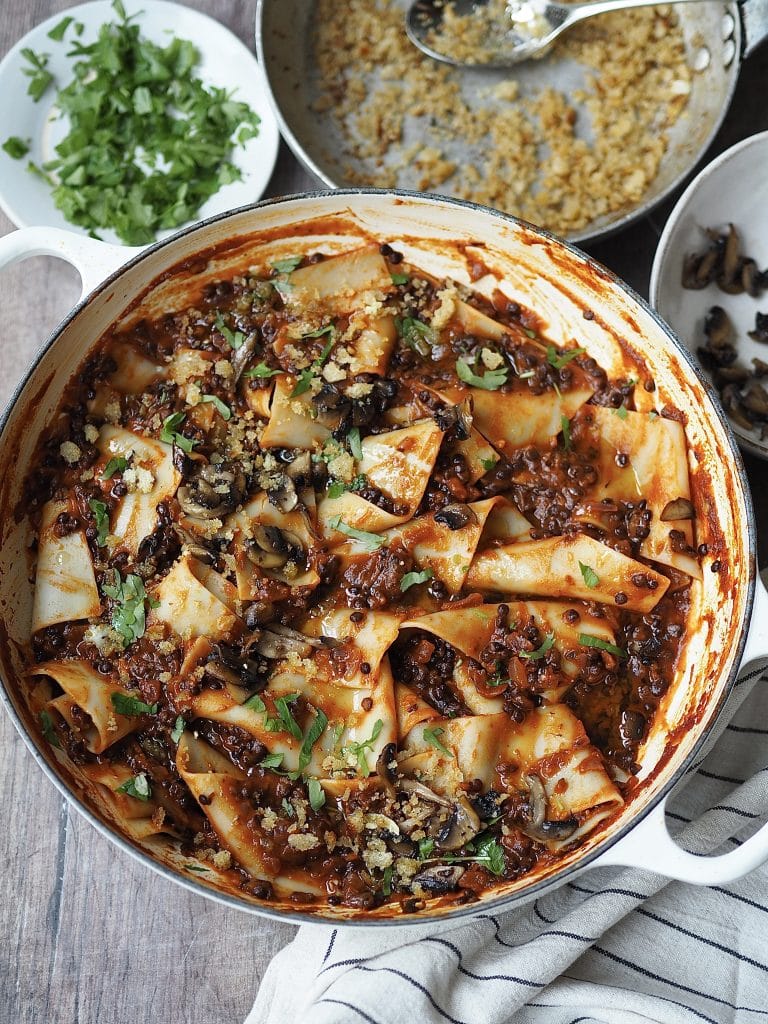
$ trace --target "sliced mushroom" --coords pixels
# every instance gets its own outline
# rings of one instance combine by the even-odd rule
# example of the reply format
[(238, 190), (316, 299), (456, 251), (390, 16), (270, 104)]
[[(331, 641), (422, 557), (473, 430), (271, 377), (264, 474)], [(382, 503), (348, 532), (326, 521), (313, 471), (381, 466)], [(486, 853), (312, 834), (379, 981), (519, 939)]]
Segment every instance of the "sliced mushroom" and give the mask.
[(445, 404), (441, 406), (434, 412), (433, 417), (438, 427), (457, 441), (466, 441), (470, 436), (471, 426), (473, 421), (471, 398), (467, 397), (457, 405), (451, 405)]
[(285, 472), (294, 484), (296, 488), (303, 488), (311, 485), (312, 471), (311, 453), (308, 451), (298, 451), (295, 456), (288, 464)]
[(728, 233), (726, 237), (721, 269), (717, 277), (717, 284), (720, 289), (729, 294), (739, 294), (744, 290), (741, 278), (741, 245), (739, 236), (733, 224), (730, 224)]
[(247, 609), (244, 617), (247, 628), (253, 630), (259, 626), (271, 621), (274, 618), (276, 611), (275, 605), (271, 602), (267, 601), (254, 601)]
[(275, 483), (268, 488), (266, 493), (271, 504), (284, 514), (294, 510), (300, 501), (294, 483), (286, 473), (280, 474)]
[(246, 492), (246, 480), (242, 470), (236, 463), (222, 462), (218, 464), (206, 463), (188, 483), (178, 488), (177, 498), (184, 512), (191, 516), (209, 519), (219, 518), (234, 510), (241, 503)]
[(255, 634), (249, 644), (249, 648), (266, 658), (272, 660), (280, 660), (294, 653), (301, 657), (305, 657), (312, 652), (312, 645), (303, 637), (298, 639), (273, 632), (272, 628), (265, 628), (259, 634)]
[(465, 871), (460, 865), (433, 865), (413, 876), (412, 883), (417, 884), (425, 891), (434, 895), (442, 894), (455, 890)]
[(446, 526), (449, 530), (454, 531), (464, 528), (469, 525), (477, 522), (477, 518), (474, 512), (468, 505), (459, 503), (452, 503), (445, 506), (436, 513), (434, 517), (436, 523)]
[(732, 343), (734, 330), (732, 323), (724, 309), (720, 306), (712, 306), (707, 313), (704, 326), (704, 331), (711, 346), (718, 347)]
[(760, 378), (764, 376), (768, 375), (768, 363), (758, 358), (753, 358), (752, 361), (755, 376)]
[[(745, 383), (750, 377), (749, 371), (744, 367), (737, 365), (726, 367), (718, 367), (715, 373), (715, 381), (719, 388), (728, 383)], [(768, 370), (768, 363), (766, 367)]]
[(756, 313), (755, 330), (748, 332), (750, 338), (761, 343), (768, 343), (768, 314)]
[(721, 390), (721, 397), (724, 407), (731, 418), (736, 424), (747, 430), (751, 430), (753, 426), (752, 422), (747, 416), (742, 405), (741, 396), (737, 385), (733, 384), (728, 384)]
[(758, 297), (761, 291), (760, 284), (760, 274), (757, 268), (756, 262), (750, 258), (746, 258), (742, 261), (741, 270), (741, 283), (743, 290), (753, 297)]
[(410, 794), (414, 794), (425, 800), (439, 805), (445, 807), (451, 807), (451, 802), (433, 791), (417, 780), (410, 778), (399, 778), (396, 784), (398, 790)]
[(436, 836), (436, 843), (441, 849), (448, 850), (458, 849), (465, 845), (483, 828), (479, 817), (467, 799), (462, 796), (457, 801), (453, 808), (450, 820), (441, 827)]
[(757, 419), (762, 420), (768, 420), (768, 393), (762, 385), (754, 381), (749, 386), (742, 398), (742, 404), (748, 411), (754, 414)]
[(542, 842), (546, 842), (557, 839), (566, 839), (576, 831), (578, 823), (574, 817), (560, 821), (548, 820), (546, 816), (547, 810), (547, 796), (541, 779), (535, 774), (523, 775), (523, 780), (529, 791), (529, 820), (518, 826), (520, 830), (531, 838)]
[(397, 749), (396, 743), (390, 742), (384, 746), (376, 762), (376, 773), (384, 782), (391, 783), (396, 779), (396, 772), (389, 766), (395, 761)]
[(233, 386), (237, 384), (245, 369), (253, 357), (256, 345), (259, 338), (259, 331), (253, 331), (246, 336), (242, 344), (233, 353), (230, 358), (230, 362), (233, 368), (233, 378), (232, 382)]
[(665, 522), (689, 519), (695, 517), (695, 510), (693, 504), (687, 499), (680, 497), (667, 503), (660, 515), (660, 519)]
[(272, 569), (283, 568), (289, 561), (303, 567), (307, 564), (304, 549), (301, 541), (294, 533), (272, 526), (258, 524), (253, 530), (253, 535), (246, 543), (246, 550), (249, 560), (260, 567), (266, 569)]

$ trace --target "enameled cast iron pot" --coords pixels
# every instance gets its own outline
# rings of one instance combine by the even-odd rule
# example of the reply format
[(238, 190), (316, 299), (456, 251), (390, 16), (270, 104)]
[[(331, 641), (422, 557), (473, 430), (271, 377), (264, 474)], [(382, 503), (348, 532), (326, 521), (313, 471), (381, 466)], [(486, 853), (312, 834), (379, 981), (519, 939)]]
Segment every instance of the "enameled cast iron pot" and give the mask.
[[(435, 275), (468, 282), (467, 259), (480, 246), (483, 261), (504, 282), (503, 289), (548, 321), (547, 336), (558, 345), (576, 340), (614, 377), (627, 376), (642, 363), (658, 385), (654, 396), (640, 390), (639, 403), (674, 406), (686, 416), (691, 479), (697, 507), (697, 541), (710, 544), (702, 581), (693, 583), (688, 639), (675, 675), (642, 754), (643, 767), (635, 795), (609, 826), (563, 856), (556, 870), (535, 872), (466, 908), (437, 911), (451, 917), (519, 905), (596, 865), (640, 866), (689, 882), (711, 884), (734, 880), (768, 859), (768, 824), (727, 855), (703, 858), (683, 851), (672, 840), (665, 825), (664, 808), (669, 793), (724, 724), (723, 708), (740, 671), (756, 670), (768, 660), (768, 594), (757, 576), (752, 508), (741, 457), (719, 406), (681, 344), (645, 303), (618, 280), (579, 251), (526, 224), (478, 206), (419, 194), (358, 190), (303, 195), (244, 208), (202, 223), (142, 252), (114, 247), (63, 231), (31, 227), (0, 239), (0, 266), (40, 253), (61, 257), (80, 270), (84, 298), (39, 351), (0, 423), (0, 662), (3, 703), (37, 762), (57, 787), (109, 839), (167, 877), (233, 907), (297, 921), (317, 920), (317, 915), (288, 904), (260, 904), (240, 892), (210, 883), (184, 870), (182, 856), (150, 840), (141, 847), (124, 838), (96, 793), (85, 792), (56, 760), (21, 696), (22, 651), (28, 642), (32, 600), (28, 560), (29, 526), (14, 515), (38, 437), (59, 403), (65, 386), (97, 339), (140, 297), (147, 312), (183, 307), (188, 290), (249, 262), (246, 252), (268, 245), (275, 254), (351, 249), (371, 239), (393, 243), (410, 261)], [(414, 916), (390, 917), (377, 910), (349, 923), (415, 924)], [(333, 908), (323, 912), (337, 924), (351, 912)], [(473, 285), (481, 291), (496, 284), (486, 277)], [(723, 572), (709, 571), (714, 557), (723, 561)]]

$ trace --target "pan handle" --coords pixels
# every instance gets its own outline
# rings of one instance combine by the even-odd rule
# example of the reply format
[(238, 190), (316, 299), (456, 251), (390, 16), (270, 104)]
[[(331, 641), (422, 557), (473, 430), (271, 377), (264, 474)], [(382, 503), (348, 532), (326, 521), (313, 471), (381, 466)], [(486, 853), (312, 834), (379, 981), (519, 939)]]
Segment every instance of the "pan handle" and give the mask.
[[(668, 831), (665, 816), (668, 794), (637, 826), (593, 862), (591, 867), (616, 866), (641, 868), (681, 881), (702, 885), (724, 884), (742, 877), (768, 860), (768, 822), (763, 825), (759, 830), (736, 849), (717, 856), (702, 856), (687, 852), (678, 845)], [(743, 659), (740, 668), (742, 673), (747, 667), (764, 668), (768, 663), (768, 592), (763, 582), (758, 577), (751, 626)], [(768, 572), (764, 571), (763, 576), (768, 578)]]
[(768, 0), (740, 0), (740, 10), (743, 27), (744, 42), (743, 55), (746, 59), (768, 36)]
[(33, 256), (46, 255), (63, 259), (75, 267), (81, 277), (81, 299), (92, 292), (103, 280), (134, 256), (143, 251), (141, 247), (133, 247), (113, 245), (72, 232), (61, 229), (45, 227), (26, 227), (12, 232), (0, 238), (0, 268)]

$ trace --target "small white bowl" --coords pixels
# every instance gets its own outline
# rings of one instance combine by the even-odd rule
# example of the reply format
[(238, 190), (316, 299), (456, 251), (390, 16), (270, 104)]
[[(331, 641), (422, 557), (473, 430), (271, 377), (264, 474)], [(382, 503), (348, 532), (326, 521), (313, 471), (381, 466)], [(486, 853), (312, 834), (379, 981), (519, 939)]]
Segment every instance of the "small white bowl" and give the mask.
[[(725, 228), (732, 222), (741, 236), (743, 253), (754, 258), (760, 270), (768, 268), (768, 135), (767, 131), (745, 139), (720, 155), (702, 170), (685, 191), (668, 219), (655, 254), (650, 283), (650, 303), (693, 353), (705, 340), (703, 329), (706, 313), (714, 305), (723, 306), (734, 324), (740, 363), (751, 370), (754, 356), (768, 362), (768, 346), (749, 339), (747, 332), (754, 329), (756, 312), (768, 312), (768, 290), (758, 299), (747, 294), (730, 295), (723, 292), (713, 283), (700, 291), (684, 289), (680, 280), (685, 254), (704, 251), (708, 244), (703, 229), (708, 227)], [(730, 421), (740, 446), (768, 459), (768, 441), (760, 441), (760, 429), (749, 431)]]
[[(38, 225), (66, 228), (87, 235), (87, 231), (68, 222), (54, 204), (49, 186), (26, 169), (29, 159), (38, 165), (55, 157), (54, 147), (66, 133), (65, 123), (51, 115), (57, 89), (51, 85), (37, 104), (27, 93), (28, 78), (21, 71), (27, 65), (20, 52), (25, 48), (49, 55), (48, 69), (62, 88), (72, 80), (75, 58), (66, 56), (74, 39), (86, 44), (95, 41), (100, 25), (117, 18), (109, 0), (98, 0), (64, 10), (35, 27), (10, 50), (0, 64), (0, 145), (11, 135), (31, 142), (29, 155), (16, 160), (0, 149), (0, 207), (18, 227)], [(231, 160), (242, 171), (243, 179), (224, 186), (205, 203), (192, 223), (259, 200), (268, 184), (277, 157), (279, 134), (259, 63), (249, 49), (222, 24), (190, 8), (163, 0), (125, 0), (127, 15), (136, 15), (143, 36), (166, 47), (173, 36), (193, 42), (201, 56), (195, 72), (205, 83), (236, 92), (234, 98), (247, 103), (260, 117), (259, 135), (233, 150)], [(70, 25), (62, 42), (53, 41), (47, 34), (67, 15), (85, 26), (79, 37)], [(100, 230), (99, 238), (120, 245), (120, 240), (112, 231)], [(167, 237), (186, 224), (157, 234), (159, 239)]]

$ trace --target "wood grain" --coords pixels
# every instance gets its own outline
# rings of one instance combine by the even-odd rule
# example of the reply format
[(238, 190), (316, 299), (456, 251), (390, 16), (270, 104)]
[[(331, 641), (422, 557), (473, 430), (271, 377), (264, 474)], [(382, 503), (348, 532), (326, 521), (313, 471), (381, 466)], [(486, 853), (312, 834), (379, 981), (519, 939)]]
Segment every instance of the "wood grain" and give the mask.
[[(115, 848), (65, 804), (36, 767), (6, 716), (0, 716), (0, 805), (5, 826), (0, 832), (0, 862), (3, 866), (0, 899), (0, 1024), (236, 1024), (245, 1017), (270, 957), (291, 938), (294, 928), (223, 908), (155, 876)], [(56, 260), (33, 259), (4, 271), (0, 296), (0, 403), (5, 404), (36, 350), (79, 296), (77, 273)], [(649, 218), (613, 239), (589, 248), (592, 254), (630, 282), (639, 292), (646, 294), (652, 255), (672, 200)], [(707, 159), (739, 139), (768, 127), (768, 111), (762, 98), (768, 71), (768, 50), (764, 47), (745, 66), (732, 110)], [(62, 0), (0, 0), (0, 57), (22, 35), (40, 21), (73, 5)], [(191, 5), (223, 21), (251, 47), (256, 3), (236, 0), (194, 0)], [(302, 170), (283, 144), (267, 195), (274, 196), (317, 187), (315, 179)], [(765, 483), (765, 464), (749, 458), (748, 466), (757, 508), (762, 559), (768, 561), (768, 487)], [(13, 226), (0, 214), (0, 235)]]

